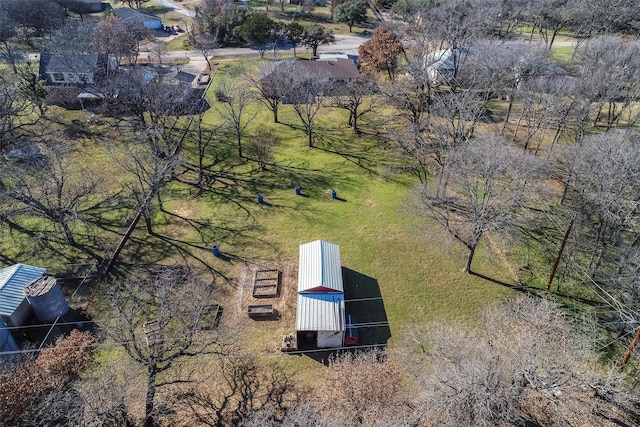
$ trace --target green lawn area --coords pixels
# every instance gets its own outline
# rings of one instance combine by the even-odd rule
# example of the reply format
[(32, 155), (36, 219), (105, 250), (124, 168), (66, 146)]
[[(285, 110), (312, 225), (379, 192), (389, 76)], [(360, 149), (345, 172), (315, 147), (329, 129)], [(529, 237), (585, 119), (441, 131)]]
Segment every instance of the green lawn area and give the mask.
[[(195, 142), (186, 139), (182, 152), (185, 168), (180, 168), (174, 181), (166, 185), (162, 192), (163, 210), (155, 209), (154, 234), (149, 236), (142, 221), (121, 254), (115, 274), (121, 274), (134, 264), (154, 264), (185, 263), (214, 275), (229, 304), (233, 304), (235, 288), (244, 267), (271, 261), (297, 261), (299, 244), (319, 239), (339, 244), (343, 267), (374, 280), (379, 287), (385, 316), (389, 322), (391, 348), (402, 346), (404, 338), (413, 327), (437, 319), (472, 322), (482, 308), (513, 293), (508, 287), (478, 276), (463, 274), (462, 269), (466, 254), (463, 248), (432, 225), (419, 223), (406, 209), (407, 199), (416, 182), (410, 175), (393, 175), (386, 172), (388, 144), (380, 135), (375, 121), (362, 120), (363, 135), (357, 137), (347, 125), (348, 113), (343, 110), (326, 108), (319, 114), (316, 148), (309, 148), (304, 134), (291, 106), (282, 106), (279, 125), (271, 123), (271, 112), (263, 108), (247, 130), (244, 141), (266, 128), (273, 128), (283, 139), (265, 172), (255, 162), (238, 159), (235, 139), (231, 136), (219, 135), (205, 157), (210, 183), (201, 187), (196, 184), (197, 152)], [(63, 257), (35, 252), (31, 237), (5, 229), (1, 229), (2, 253), (9, 253), (17, 261), (50, 267), (72, 262), (73, 257), (83, 256), (76, 250), (68, 250)], [(474, 261), (474, 270), (500, 282), (513, 283), (515, 279), (506, 260), (481, 246)], [(90, 164), (106, 176), (117, 177), (111, 184), (116, 186), (122, 176), (100, 139), (85, 138), (78, 141), (85, 155), (92, 159)], [(250, 351), (263, 353), (274, 344), (273, 328), (262, 327), (245, 333)], [(273, 351), (269, 356), (296, 370), (316, 364), (307, 358), (292, 358)], [(115, 232), (123, 222), (126, 213), (116, 209), (109, 217)], [(213, 105), (204, 118), (208, 124), (220, 121), (213, 96), (208, 96)], [(104, 249), (116, 241), (114, 232), (101, 231)], [(232, 78), (232, 66), (218, 73), (216, 79)], [(219, 245), (224, 257), (216, 258), (209, 252), (213, 244)], [(301, 185), (303, 196), (295, 196), (295, 185)], [(257, 194), (263, 194), (266, 204), (256, 203)], [(331, 188), (337, 191), (338, 200), (330, 198)], [(69, 113), (84, 118), (85, 111)]]
[[(216, 147), (215, 157), (223, 159), (210, 168), (215, 181), (201, 191), (185, 182), (193, 182), (194, 176), (187, 173), (165, 188), (163, 196), (165, 212), (156, 214), (157, 233), (165, 238), (150, 236), (140, 227), (136, 243), (126, 251), (142, 261), (165, 262), (170, 259), (179, 260), (185, 255), (196, 264), (217, 271), (233, 281), (244, 265), (271, 260), (297, 260), (299, 244), (321, 238), (340, 245), (343, 266), (378, 281), (391, 331), (390, 345), (398, 343), (412, 325), (440, 318), (472, 321), (482, 307), (511, 293), (509, 288), (461, 272), (466, 252), (436, 228), (421, 225), (405, 210), (406, 200), (415, 182), (410, 176), (390, 176), (385, 174), (385, 144), (364, 121), (364, 136), (357, 137), (346, 125), (346, 111), (327, 109), (320, 113), (317, 148), (308, 148), (305, 136), (291, 107), (285, 105), (280, 112), (280, 124), (270, 123), (271, 113), (263, 108), (245, 136), (271, 127), (283, 138), (272, 163), (264, 172), (253, 162), (240, 162), (233, 138), (223, 139)], [(500, 281), (513, 281), (503, 260), (481, 249), (474, 263), (475, 270)], [(216, 258), (209, 252), (212, 244), (218, 245), (227, 258)], [(215, 103), (207, 115), (208, 122), (219, 121)], [(194, 163), (193, 146), (186, 144), (184, 154)], [(293, 189), (300, 184), (304, 196), (296, 196)], [(261, 205), (256, 202), (257, 194), (262, 194), (266, 203)], [(330, 199), (330, 189), (337, 190), (338, 200)], [(216, 79), (229, 77), (223, 69)], [(213, 152), (207, 162), (214, 163)]]
[(572, 46), (554, 46), (551, 50), (551, 54), (552, 58), (560, 62), (566, 63), (570, 62), (574, 51), (576, 49)]

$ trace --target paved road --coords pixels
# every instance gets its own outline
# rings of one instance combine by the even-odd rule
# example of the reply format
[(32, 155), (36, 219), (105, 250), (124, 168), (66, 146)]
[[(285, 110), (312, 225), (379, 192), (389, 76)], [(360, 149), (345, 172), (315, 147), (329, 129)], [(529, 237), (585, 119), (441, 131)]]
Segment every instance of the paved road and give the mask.
[[(336, 35), (336, 43), (325, 46), (319, 46), (318, 53), (344, 53), (357, 55), (360, 44), (367, 40), (367, 37), (348, 35)], [(203, 57), (198, 51), (170, 51), (162, 54), (163, 58), (172, 59), (189, 58), (189, 63), (180, 67), (186, 71), (199, 72), (204, 71), (207, 67), (206, 62)], [(213, 62), (218, 58), (225, 58), (239, 56), (258, 55), (257, 49), (247, 48), (222, 48), (213, 50)], [(151, 52), (140, 52), (139, 57), (154, 60), (155, 54)], [(293, 55), (293, 48), (278, 49), (279, 54), (286, 52)], [(304, 53), (311, 50), (299, 46), (296, 50), (298, 54)], [(271, 51), (265, 52), (265, 58), (271, 57)]]

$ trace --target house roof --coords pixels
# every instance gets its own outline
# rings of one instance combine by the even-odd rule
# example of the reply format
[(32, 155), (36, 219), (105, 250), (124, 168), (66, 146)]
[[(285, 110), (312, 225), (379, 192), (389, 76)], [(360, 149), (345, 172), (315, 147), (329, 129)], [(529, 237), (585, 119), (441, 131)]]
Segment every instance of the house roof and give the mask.
[(454, 50), (449, 48), (441, 50), (428, 53), (425, 57), (425, 63), (429, 68), (441, 71), (450, 71), (455, 70), (455, 60), (462, 61), (467, 53), (458, 49)]
[(95, 54), (51, 54), (43, 53), (40, 57), (40, 65), (41, 73), (65, 72), (72, 73), (91, 73), (95, 72), (99, 59), (99, 55)]
[(339, 246), (335, 244), (320, 240), (317, 240), (312, 242), (300, 245), (299, 252), (298, 287), (298, 293), (318, 292), (325, 293), (329, 292), (338, 293), (343, 293), (344, 291)]
[(359, 72), (354, 61), (352, 59), (338, 58), (332, 57), (334, 58), (323, 58), (312, 61), (299, 61), (298, 64), (309, 73), (313, 75), (324, 76), (336, 79), (345, 79), (356, 78), (359, 76)]
[(330, 293), (312, 294), (298, 294), (297, 300), (296, 321), (296, 331), (345, 331), (344, 316), (344, 296), (340, 293)]
[(25, 298), (24, 288), (32, 282), (40, 278), (45, 272), (45, 268), (36, 267), (23, 264), (16, 264), (12, 266), (0, 269), (0, 315), (7, 316), (11, 316)]
[(180, 70), (171, 73), (164, 77), (165, 81), (182, 83), (194, 86), (196, 84), (196, 80), (198, 76), (194, 74)]
[(161, 20), (161, 18), (153, 15), (145, 14), (131, 8), (125, 7), (113, 9), (113, 13), (119, 18), (126, 23), (129, 22), (143, 22), (147, 20)]

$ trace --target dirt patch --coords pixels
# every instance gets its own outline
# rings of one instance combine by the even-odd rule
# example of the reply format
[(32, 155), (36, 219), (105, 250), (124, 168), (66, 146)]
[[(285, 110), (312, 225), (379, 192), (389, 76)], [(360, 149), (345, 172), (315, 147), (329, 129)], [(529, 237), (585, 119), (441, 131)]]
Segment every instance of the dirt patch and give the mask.
[[(297, 261), (263, 261), (262, 262), (248, 265), (244, 267), (240, 275), (236, 292), (236, 303), (234, 309), (234, 316), (240, 328), (244, 331), (245, 343), (254, 353), (267, 353), (280, 352), (282, 336), (288, 334), (295, 333), (296, 296), (297, 292)], [(277, 296), (269, 298), (257, 298), (253, 296), (253, 287), (256, 270), (271, 270), (273, 269), (279, 270), (281, 279), (279, 291)], [(273, 305), (276, 315), (269, 319), (257, 320), (251, 319), (248, 315), (248, 306), (253, 305), (266, 305)]]

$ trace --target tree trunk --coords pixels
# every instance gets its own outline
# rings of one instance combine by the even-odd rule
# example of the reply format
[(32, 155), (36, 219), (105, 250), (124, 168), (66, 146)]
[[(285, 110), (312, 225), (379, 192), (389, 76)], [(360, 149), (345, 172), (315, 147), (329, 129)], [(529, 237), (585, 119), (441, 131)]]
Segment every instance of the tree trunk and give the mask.
[(502, 134), (504, 134), (510, 118), (513, 106), (513, 100), (515, 93), (516, 85), (515, 85), (511, 87), (511, 92), (509, 96), (509, 101), (507, 110), (505, 116), (503, 127), (501, 133)]
[(470, 247), (469, 250), (469, 254), (463, 270), (464, 273), (471, 274), (472, 270), (471, 271), (471, 266), (475, 252), (476, 248), (475, 244), (474, 246)]
[(73, 234), (67, 222), (63, 221), (61, 224), (63, 228), (65, 236), (67, 243), (71, 244), (75, 244)]
[(148, 234), (152, 235), (154, 234), (153, 231), (152, 226), (151, 217), (148, 206), (145, 210), (144, 214), (143, 214)]
[(278, 114), (278, 104), (274, 105), (272, 110), (273, 114), (274, 123), (279, 123)]
[(307, 132), (308, 136), (308, 146), (311, 148), (313, 148), (313, 142), (312, 129), (313, 128), (309, 127)]
[(155, 365), (148, 366), (148, 375), (147, 390), (145, 404), (145, 416), (144, 427), (153, 427), (155, 424), (153, 416), (154, 404), (154, 400), (156, 389), (156, 381), (157, 371)]
[(238, 149), (239, 158), (242, 159), (243, 157), (241, 142), (241, 135), (238, 131), (237, 135), (237, 139)]
[(318, 47), (319, 46), (315, 45), (313, 46), (312, 47), (312, 52), (314, 57), (318, 56), (317, 55), (317, 51)]

